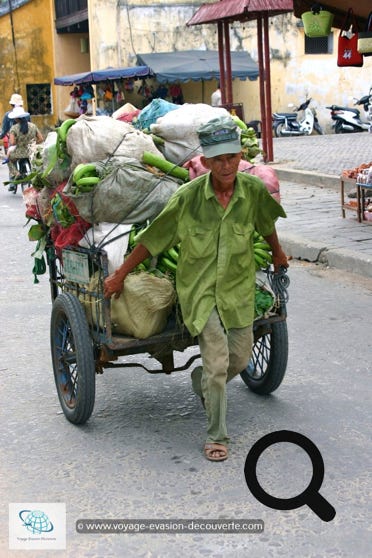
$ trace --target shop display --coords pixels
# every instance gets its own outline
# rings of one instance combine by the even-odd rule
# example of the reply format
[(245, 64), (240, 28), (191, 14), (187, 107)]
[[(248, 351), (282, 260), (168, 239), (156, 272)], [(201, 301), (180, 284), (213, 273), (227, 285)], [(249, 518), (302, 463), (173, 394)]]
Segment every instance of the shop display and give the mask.
[[(340, 181), (341, 183), (341, 206), (342, 216), (345, 217), (345, 210), (349, 210), (357, 212), (357, 217), (359, 222), (368, 221), (372, 221), (372, 160), (371, 162), (362, 164), (354, 168), (343, 170)], [(348, 193), (346, 201), (345, 199), (345, 186), (352, 185), (352, 189)]]

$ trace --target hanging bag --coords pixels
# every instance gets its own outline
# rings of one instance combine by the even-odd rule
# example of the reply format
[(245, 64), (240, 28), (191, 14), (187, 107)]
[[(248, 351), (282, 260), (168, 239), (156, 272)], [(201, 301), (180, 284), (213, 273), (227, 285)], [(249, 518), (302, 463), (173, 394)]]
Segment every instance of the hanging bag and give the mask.
[(330, 33), (334, 17), (332, 13), (328, 11), (323, 9), (319, 4), (315, 4), (310, 11), (303, 13), (301, 17), (304, 27), (304, 31), (306, 35), (311, 38), (323, 37), (327, 37)]
[(359, 67), (363, 66), (363, 55), (358, 50), (358, 28), (355, 16), (351, 7), (349, 9), (339, 34), (338, 43), (338, 50), (337, 65), (341, 67), (346, 67), (350, 66)]
[(358, 33), (358, 52), (366, 56), (372, 56), (372, 11), (371, 11), (368, 18), (365, 31)]

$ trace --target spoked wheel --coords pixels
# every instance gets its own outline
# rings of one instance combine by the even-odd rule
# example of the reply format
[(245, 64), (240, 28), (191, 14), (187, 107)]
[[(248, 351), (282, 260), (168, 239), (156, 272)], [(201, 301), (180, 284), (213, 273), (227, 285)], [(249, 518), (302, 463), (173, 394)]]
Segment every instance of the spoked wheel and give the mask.
[(283, 135), (282, 131), (286, 128), (285, 123), (283, 122), (278, 122), (278, 123), (274, 125), (274, 131), (275, 137), (282, 137)]
[(63, 293), (58, 295), (54, 302), (51, 317), (51, 349), (55, 382), (60, 403), (63, 411), (67, 419), (74, 424), (84, 424), (89, 418), (93, 410), (95, 398), (95, 363), (92, 343), (87, 322), (82, 305), (76, 297), (68, 293)]
[(252, 357), (245, 370), (241, 372), (241, 376), (246, 385), (253, 391), (258, 394), (264, 395), (272, 392), (278, 388), (284, 377), (287, 365), (288, 355), (288, 336), (287, 325), (285, 321), (277, 322), (271, 324), (271, 331), (258, 338), (253, 347)]

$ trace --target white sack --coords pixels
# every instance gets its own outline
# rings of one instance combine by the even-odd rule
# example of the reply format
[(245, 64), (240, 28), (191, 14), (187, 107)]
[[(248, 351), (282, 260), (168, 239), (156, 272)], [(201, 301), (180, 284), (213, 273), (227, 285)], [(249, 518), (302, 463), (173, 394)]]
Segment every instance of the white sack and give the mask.
[(165, 142), (162, 152), (167, 160), (181, 166), (185, 162), (197, 155), (202, 153), (198, 140), (197, 130), (201, 125), (206, 123), (214, 118), (222, 116), (228, 116), (229, 112), (224, 108), (220, 107), (213, 107), (207, 104), (200, 103), (194, 104), (183, 104), (177, 109), (169, 112), (165, 115), (158, 118), (156, 122), (150, 126), (151, 132), (163, 138)]
[(84, 236), (79, 243), (80, 246), (88, 248), (92, 246), (101, 247), (106, 251), (108, 262), (108, 271), (110, 275), (112, 273), (123, 263), (125, 254), (128, 248), (129, 235), (132, 225), (130, 224), (123, 224), (115, 225), (111, 223), (101, 222), (103, 223), (96, 224), (86, 232)]
[(97, 161), (105, 159), (113, 154), (116, 156), (123, 156), (141, 161), (144, 151), (148, 151), (161, 156), (151, 137), (141, 131), (136, 129), (130, 124), (113, 118), (108, 116), (101, 116), (91, 117), (83, 115), (77, 119), (75, 124), (69, 129), (66, 140), (68, 153), (71, 155), (71, 169), (75, 168), (77, 164)]

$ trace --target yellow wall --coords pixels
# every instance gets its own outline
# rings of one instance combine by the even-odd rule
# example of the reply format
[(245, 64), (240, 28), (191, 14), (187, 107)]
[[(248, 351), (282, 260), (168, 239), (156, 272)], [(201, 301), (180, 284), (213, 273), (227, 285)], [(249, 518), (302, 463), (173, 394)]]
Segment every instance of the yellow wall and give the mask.
[[(0, 100), (1, 113), (3, 114), (10, 109), (8, 101), (12, 93), (17, 92), (21, 94), (24, 100), (26, 110), (27, 106), (26, 84), (53, 83), (53, 50), (51, 37), (52, 15), (50, 7), (50, 0), (34, 0), (14, 10), (12, 14), (15, 42), (15, 50), (13, 45), (9, 13), (0, 18), (1, 55), (0, 76), (0, 82), (2, 94)], [(53, 126), (55, 121), (55, 115), (49, 116), (32, 116), (32, 121), (43, 130)]]
[[(54, 65), (55, 69), (53, 77), (59, 77), (67, 75), (90, 71), (91, 67), (90, 62), (90, 54), (88, 34), (82, 33), (57, 34), (53, 29), (54, 45)], [(67, 106), (70, 100), (70, 93), (74, 87), (71, 86), (55, 86), (55, 111), (56, 119), (65, 120), (64, 110)], [(82, 52), (82, 40), (88, 41), (88, 52)]]

